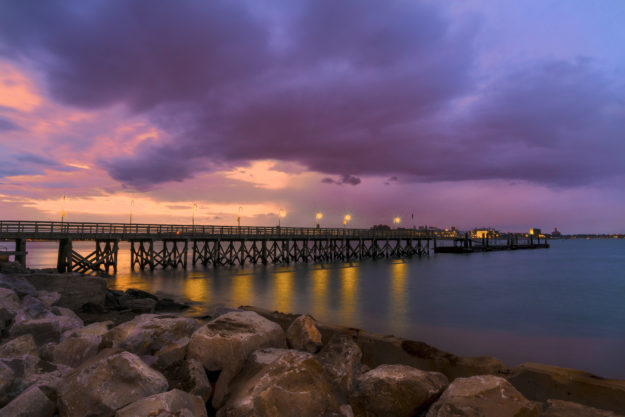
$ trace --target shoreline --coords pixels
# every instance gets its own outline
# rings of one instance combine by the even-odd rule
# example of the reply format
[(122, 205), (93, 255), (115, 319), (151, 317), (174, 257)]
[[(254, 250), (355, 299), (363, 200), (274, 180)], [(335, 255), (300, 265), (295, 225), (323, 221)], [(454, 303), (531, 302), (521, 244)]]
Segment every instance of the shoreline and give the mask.
[[(407, 415), (429, 415), (445, 401), (454, 401), (452, 386), (470, 381), (474, 389), (482, 389), (480, 384), (495, 383), (514, 391), (514, 407), (527, 408), (529, 415), (548, 415), (558, 410), (591, 407), (625, 415), (625, 380), (606, 379), (580, 371), (547, 365), (528, 363), (509, 369), (495, 357), (461, 357), (420, 342), (390, 335), (370, 333), (365, 330), (317, 322), (311, 316), (276, 312), (252, 306), (233, 308), (218, 308), (211, 316), (190, 318), (183, 313), (189, 306), (139, 290), (116, 291), (108, 289), (106, 279), (78, 274), (60, 274), (43, 271), (5, 268), (0, 269), (0, 317), (1, 321), (0, 368), (11, 382), (0, 384), (0, 408), (30, 404), (44, 404), (48, 414), (52, 410), (62, 416), (81, 415), (70, 410), (67, 388), (71, 381), (103, 361), (118, 360), (136, 364), (145, 374), (135, 376), (139, 380), (149, 374), (160, 381), (158, 392), (149, 392), (126, 403), (126, 407), (142, 402), (144, 397), (158, 396), (163, 402), (166, 394), (180, 402), (181, 395), (194, 411), (190, 415), (239, 415), (235, 398), (245, 395), (246, 389), (257, 390), (254, 372), (267, 373), (288, 357), (288, 369), (308, 369), (310, 360), (324, 368), (313, 388), (335, 383), (331, 376), (337, 366), (337, 362), (354, 363), (350, 385), (342, 387), (342, 395), (327, 394), (327, 415), (363, 415), (367, 409), (377, 407), (363, 398), (370, 378), (391, 378), (383, 372), (393, 372), (393, 378), (437, 379), (435, 393)], [(233, 369), (206, 354), (207, 347), (215, 343), (216, 337), (232, 336), (233, 340), (243, 337), (237, 326), (248, 329), (242, 334), (252, 334), (248, 340), (251, 350), (236, 351), (238, 365)], [(126, 415), (110, 407), (99, 415)], [(316, 375), (316, 365), (305, 374)], [(198, 404), (210, 405), (203, 412)], [(223, 353), (232, 360), (233, 351)], [(151, 375), (151, 371), (158, 373), (162, 378)], [(7, 415), (2, 408), (0, 416)]]

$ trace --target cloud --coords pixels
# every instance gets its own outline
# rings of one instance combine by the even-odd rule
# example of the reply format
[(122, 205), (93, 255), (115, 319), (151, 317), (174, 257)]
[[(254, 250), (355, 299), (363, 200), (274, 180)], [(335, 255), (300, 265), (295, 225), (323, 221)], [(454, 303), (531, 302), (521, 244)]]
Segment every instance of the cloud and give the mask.
[(116, 181), (143, 190), (168, 181), (183, 181), (203, 172), (243, 165), (250, 161), (273, 160), (305, 167), (329, 176), (321, 182), (358, 185), (362, 176), (402, 177), (402, 181), (428, 182), (505, 179), (568, 187), (606, 180), (625, 174), (625, 166), (619, 158), (625, 151), (621, 136), (625, 122), (622, 91), (588, 59), (557, 60), (541, 59), (491, 74), (476, 74), (475, 61), (479, 55), (474, 42), (481, 21), (470, 16), (450, 15), (437, 3), (369, 0), (311, 0), (298, 2), (150, 1), (135, 0), (127, 2), (68, 2), (53, 6), (46, 2), (7, 2), (0, 6), (0, 53), (12, 58), (25, 57), (43, 72), (52, 97), (65, 104), (93, 110), (121, 104), (133, 115), (141, 114), (164, 133), (161, 139), (140, 142), (129, 155), (101, 157), (99, 163)]
[(15, 123), (7, 119), (0, 117), (0, 132), (14, 131), (19, 130), (23, 130), (22, 127)]

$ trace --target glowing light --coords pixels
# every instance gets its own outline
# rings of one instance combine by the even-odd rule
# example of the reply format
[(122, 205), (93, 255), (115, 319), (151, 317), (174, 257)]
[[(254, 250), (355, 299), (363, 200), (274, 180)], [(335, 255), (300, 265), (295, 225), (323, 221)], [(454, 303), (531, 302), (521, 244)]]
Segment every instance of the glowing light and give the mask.
[(394, 216), (393, 223), (397, 225), (400, 224), (401, 220), (402, 219), (398, 216), (396, 216), (395, 218)]
[(351, 221), (351, 215), (349, 214), (345, 214), (343, 221), (344, 228), (346, 226), (349, 221)]
[(286, 217), (286, 210), (284, 209), (280, 209), (278, 213), (278, 218), (279, 224), (278, 222), (278, 227), (281, 227), (281, 219), (285, 217)]

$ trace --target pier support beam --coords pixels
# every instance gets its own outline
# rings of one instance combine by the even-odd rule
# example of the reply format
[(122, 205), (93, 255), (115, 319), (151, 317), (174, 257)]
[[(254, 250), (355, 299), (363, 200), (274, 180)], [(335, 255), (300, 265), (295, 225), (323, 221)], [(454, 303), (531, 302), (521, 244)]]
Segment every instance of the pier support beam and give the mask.
[(72, 272), (72, 239), (61, 239), (59, 242), (58, 256), (57, 261), (57, 270), (59, 273)]
[(26, 266), (26, 240), (24, 239), (15, 239), (15, 261), (19, 263), (23, 266)]

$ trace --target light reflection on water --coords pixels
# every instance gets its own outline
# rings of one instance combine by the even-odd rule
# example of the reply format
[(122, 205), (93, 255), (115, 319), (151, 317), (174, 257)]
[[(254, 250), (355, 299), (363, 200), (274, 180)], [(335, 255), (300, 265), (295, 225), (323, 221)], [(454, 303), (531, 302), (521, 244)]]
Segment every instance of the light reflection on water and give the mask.
[[(526, 361), (549, 363), (591, 371), (603, 376), (625, 378), (625, 302), (625, 240), (554, 241), (549, 250), (530, 250), (461, 255), (442, 255), (404, 260), (383, 260), (348, 263), (303, 264), (208, 268), (200, 266), (183, 270), (130, 271), (130, 252), (128, 243), (120, 243), (118, 275), (108, 279), (110, 287), (118, 289), (136, 288), (194, 302), (192, 314), (202, 314), (217, 305), (236, 306), (246, 304), (287, 312), (310, 313), (321, 321), (363, 328), (373, 332), (390, 333), (422, 341), (455, 353), (468, 356), (489, 355), (497, 356), (511, 366)], [(56, 242), (28, 242), (28, 265), (35, 268), (53, 267), (57, 261)], [(85, 256), (94, 249), (94, 242), (74, 242), (74, 247)], [(8, 242), (0, 242), (0, 246), (12, 247)]]

